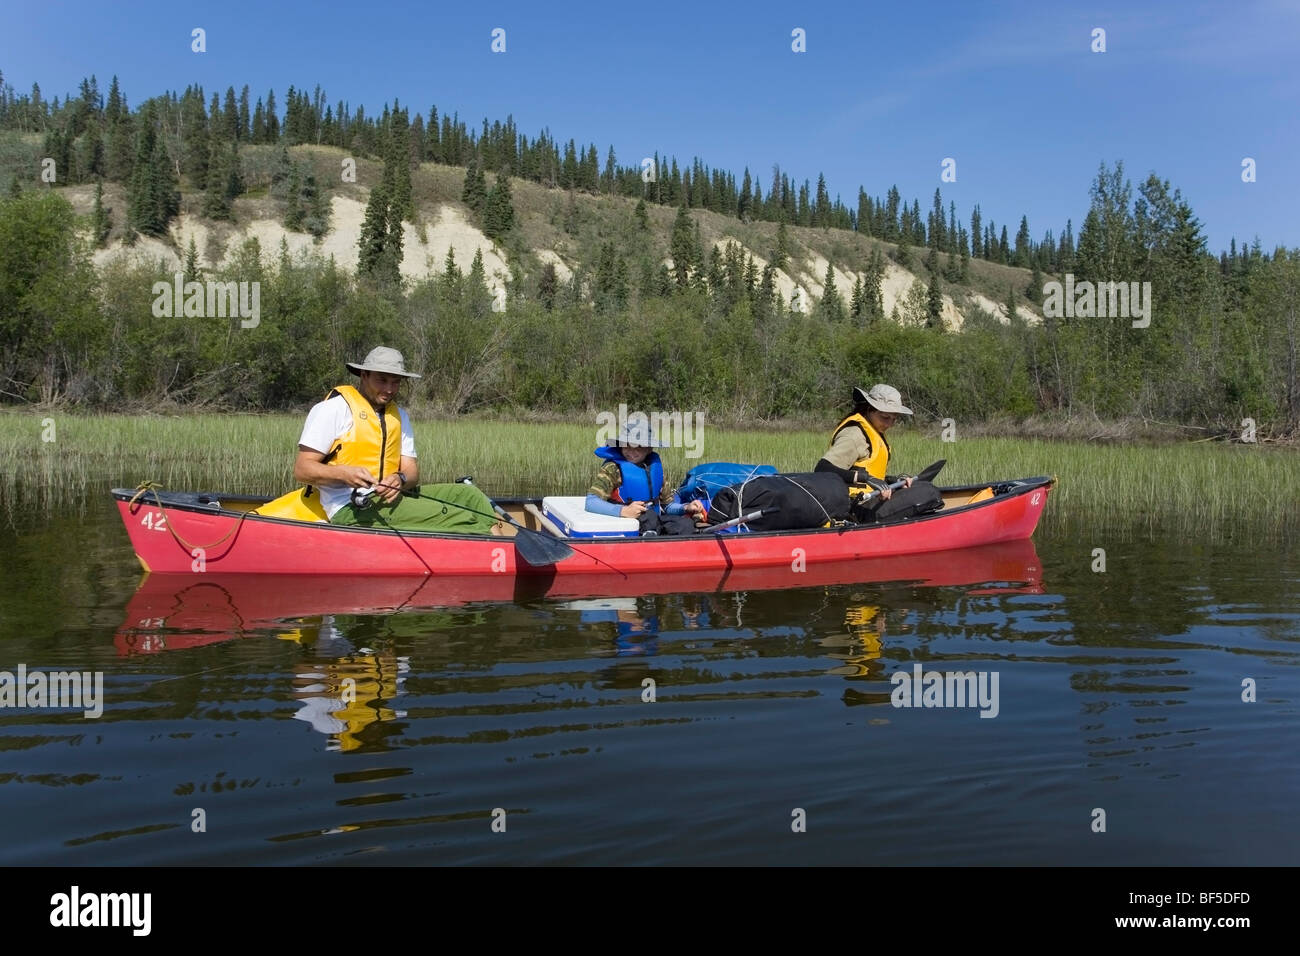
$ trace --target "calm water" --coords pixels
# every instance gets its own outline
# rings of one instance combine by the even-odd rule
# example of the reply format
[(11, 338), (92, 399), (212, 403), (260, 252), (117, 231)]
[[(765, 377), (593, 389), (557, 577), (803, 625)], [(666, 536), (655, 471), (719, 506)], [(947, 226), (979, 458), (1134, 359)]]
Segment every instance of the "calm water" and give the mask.
[[(798, 589), (770, 590), (746, 581), (699, 580), (696, 593), (519, 594), (513, 601), (472, 583), (453, 592), (434, 582), (264, 583), (200, 576), (144, 582), (107, 495), (50, 508), (18, 507), (0, 518), (0, 668), (103, 671), (106, 702), (99, 720), (74, 710), (0, 709), (0, 863), (131, 864), (162, 863), (424, 863), (1297, 864), (1300, 854), (1294, 809), (1300, 798), (1300, 560), (1293, 538), (1269, 528), (1244, 528), (1212, 542), (1180, 529), (1043, 527), (1032, 544), (867, 568), (859, 581), (811, 572)], [(986, 680), (986, 707), (893, 707), (891, 675), (974, 672)], [(1093, 572), (1093, 548), (1106, 549), (1106, 572)], [(1254, 681), (1255, 702), (1242, 702), (1244, 680)], [(207, 832), (192, 832), (199, 809)]]

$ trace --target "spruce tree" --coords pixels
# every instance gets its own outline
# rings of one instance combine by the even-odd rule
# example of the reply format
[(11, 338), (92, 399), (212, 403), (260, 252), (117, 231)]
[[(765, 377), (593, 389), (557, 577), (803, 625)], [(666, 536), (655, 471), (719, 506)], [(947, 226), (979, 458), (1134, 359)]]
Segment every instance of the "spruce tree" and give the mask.
[(179, 210), (179, 195), (173, 170), (162, 138), (158, 136), (154, 126), (155, 110), (151, 103), (141, 118), (142, 127), (137, 142), (136, 156), (128, 196), (128, 222), (131, 229), (148, 235), (164, 235), (169, 222)]
[(225, 96), (224, 105), (220, 120), (221, 138), (233, 142), (239, 138), (239, 121), (237, 104), (233, 87), (228, 87)]
[(238, 112), (238, 139), (244, 142), (248, 142), (251, 134), (250, 99), (250, 91), (248, 85), (244, 85), (239, 99)]
[(271, 194), (277, 198), (287, 199), (289, 182), (294, 171), (295, 165), (289, 155), (287, 147), (282, 146), (276, 157), (275, 163), (271, 170), (270, 186)]
[(930, 217), (929, 244), (932, 251), (942, 248), (945, 242), (946, 227), (940, 189), (936, 187), (933, 199), (933, 205)]
[(509, 183), (509, 176), (504, 171), (498, 175), (497, 180), (487, 197), (484, 215), (484, 233), (496, 241), (502, 241), (514, 227), (514, 213), (511, 189)]
[(302, 230), (305, 218), (302, 207), (300, 194), (301, 190), (300, 176), (297, 164), (293, 164), (289, 178), (287, 200), (284, 218), (284, 225), (286, 229), (296, 232)]
[(902, 268), (910, 268), (912, 258), (911, 249), (911, 239), (910, 230), (905, 228), (900, 231), (897, 249), (895, 254), (896, 260)]
[(1014, 257), (1014, 264), (1021, 267), (1028, 266), (1032, 253), (1032, 243), (1026, 216), (1022, 216), (1022, 220), (1015, 240)]
[(942, 292), (941, 281), (937, 270), (931, 273), (927, 294), (927, 328), (943, 330), (942, 311)]
[(196, 240), (191, 232), (187, 246), (184, 264), (184, 279), (186, 282), (197, 281), (201, 281), (201, 275), (198, 263), (198, 258)]
[(723, 257), (719, 248), (715, 244), (709, 256), (709, 266), (707, 272), (708, 287), (716, 299), (721, 297), (725, 287), (725, 275), (723, 267)]
[(823, 174), (819, 173), (819, 177), (816, 189), (815, 208), (812, 218), (813, 225), (825, 228), (830, 226), (831, 206), (828, 192)]
[(486, 274), (481, 249), (476, 249), (464, 287), (470, 298), (470, 314), (479, 319), (486, 318), (491, 309), (492, 299), (492, 293), (487, 284)]
[(646, 204), (644, 199), (640, 199), (637, 204), (634, 210), (634, 217), (637, 227), (641, 231), (648, 231), (650, 227), (649, 224)]
[(823, 282), (823, 294), (820, 305), (822, 315), (830, 322), (842, 321), (844, 317), (844, 308), (843, 301), (836, 289), (833, 265), (828, 262)]
[(313, 173), (309, 172), (304, 177), (302, 198), (307, 210), (303, 225), (305, 229), (318, 239), (328, 232), (330, 220), (330, 206), (324, 191), (317, 182)]
[(401, 212), (389, 197), (386, 220), (387, 228), (380, 278), (399, 288), (401, 280), (400, 265), (404, 257), (404, 233), (402, 225), (403, 219)]
[(384, 175), (390, 194), (390, 199), (400, 220), (414, 221), (414, 208), (412, 195), (410, 134), (406, 109), (393, 111), (390, 122), (390, 129), (386, 153)]
[(863, 297), (864, 312), (871, 319), (883, 317), (883, 281), (887, 270), (885, 259), (879, 247), (874, 247), (869, 262), (864, 282)]
[(694, 256), (694, 246), (692, 225), (690, 216), (684, 204), (679, 207), (671, 232), (669, 252), (673, 262), (673, 270), (677, 285), (682, 288), (688, 284), (689, 272)]
[(112, 227), (111, 210), (106, 210), (103, 205), (103, 189), (102, 180), (97, 182), (92, 217), (92, 238), (95, 246), (100, 247), (104, 246)]
[(699, 222), (697, 219), (693, 225), (692, 267), (696, 270), (696, 275), (703, 283), (704, 264), (706, 259), (706, 255)]
[(206, 187), (206, 175), (211, 152), (208, 129), (208, 120), (201, 90), (188, 91), (182, 101), (182, 171), (188, 176), (193, 189), (202, 190)]
[(477, 156), (471, 158), (466, 174), (462, 191), (462, 200), (470, 209), (475, 219), (480, 220), (483, 213), (487, 198), (487, 193), (484, 175), (479, 167)]
[(772, 256), (772, 265), (775, 270), (782, 270), (789, 261), (790, 253), (788, 234), (784, 219), (778, 225), (776, 240), (776, 248)]
[(383, 267), (388, 236), (388, 198), (382, 182), (371, 190), (359, 237), (358, 272), (373, 277), (379, 277)]
[(1043, 276), (1036, 259), (1034, 259), (1031, 278), (1028, 285), (1025, 290), (1025, 295), (1028, 300), (1036, 304), (1040, 302), (1042, 293), (1043, 283)]
[(232, 207), (227, 192), (230, 170), (229, 154), (220, 142), (214, 139), (207, 171), (207, 187), (204, 194), (203, 215), (209, 219), (220, 220), (230, 220), (232, 216)]

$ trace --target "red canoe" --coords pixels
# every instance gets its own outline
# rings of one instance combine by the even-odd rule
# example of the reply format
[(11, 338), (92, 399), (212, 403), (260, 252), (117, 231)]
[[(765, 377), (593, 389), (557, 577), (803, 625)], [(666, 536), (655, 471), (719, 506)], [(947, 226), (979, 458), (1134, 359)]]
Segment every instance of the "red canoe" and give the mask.
[(439, 578), (426, 576), (352, 577), (310, 575), (186, 574), (148, 574), (129, 603), (114, 642), (121, 655), (146, 654), (189, 648), (308, 625), (324, 616), (378, 614), (471, 604), (593, 597), (618, 598), (681, 593), (717, 593), (856, 584), (904, 584), (917, 586), (978, 588), (967, 593), (1042, 593), (1041, 566), (1032, 540), (1019, 540), (959, 550), (886, 558), (866, 558), (848, 563), (810, 565), (805, 573), (794, 574), (787, 567), (664, 573), (636, 576), (622, 574), (550, 576), (496, 574)]
[[(564, 539), (575, 553), (553, 565), (534, 568), (518, 557), (510, 537), (376, 530), (266, 517), (249, 513), (270, 498), (183, 492), (112, 490), (135, 552), (146, 571), (188, 574), (223, 573), (292, 575), (481, 576), (558, 578), (573, 575), (626, 575), (713, 572), (771, 569), (786, 578), (786, 586), (800, 587), (800, 573), (820, 565), (847, 565), (873, 558), (890, 558), (1021, 540), (1031, 537), (1046, 503), (1053, 479), (1041, 477), (993, 483), (993, 498), (968, 504), (983, 485), (942, 489), (946, 506), (936, 513), (892, 524), (775, 532), (636, 538)], [(526, 527), (542, 531), (534, 515), (525, 507), (535, 499), (511, 499), (498, 502)]]

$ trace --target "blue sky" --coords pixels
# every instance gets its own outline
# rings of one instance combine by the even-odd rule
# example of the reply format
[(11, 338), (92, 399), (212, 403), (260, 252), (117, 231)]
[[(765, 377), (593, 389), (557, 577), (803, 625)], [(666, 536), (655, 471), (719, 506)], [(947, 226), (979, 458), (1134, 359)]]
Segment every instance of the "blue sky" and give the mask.
[[(27, 3), (9, 8), (0, 42), (0, 69), (19, 92), (38, 82), (46, 98), (76, 90), (81, 77), (96, 74), (103, 92), (116, 73), (132, 106), (151, 95), (199, 82), (208, 94), (249, 83), (254, 99), (273, 87), (282, 112), (286, 87), (322, 85), (328, 97), (376, 112), (395, 97), (416, 110), (456, 111), (472, 126), (512, 114), (526, 136), (548, 126), (557, 139), (596, 143), (602, 163), (611, 143), (621, 163), (631, 165), (655, 151), (740, 172), (747, 165), (766, 189), (775, 162), (799, 182), (824, 173), (832, 193), (854, 206), (859, 185), (882, 197), (892, 184), (927, 208), (937, 185), (967, 223), (973, 203), (1012, 235), (1025, 213), (1035, 240), (1073, 220), (1076, 233), (1088, 205), (1088, 187), (1100, 163), (1122, 160), (1135, 186), (1152, 171), (1183, 191), (1216, 253), (1236, 238), (1300, 247), (1300, 121), (1300, 0), (1207, 4), (1171, 2), (1098, 4), (846, 3), (510, 3), (352, 2), (179, 4), (149, 3)], [(207, 31), (207, 53), (190, 52), (190, 30)], [(944, 157), (957, 160), (957, 182), (939, 182)], [(491, 30), (506, 29), (506, 53), (490, 52)], [(1242, 158), (1256, 160), (1257, 182), (1241, 182)], [(1091, 52), (1092, 30), (1106, 30), (1106, 53)], [(806, 30), (806, 53), (792, 52), (791, 30)]]

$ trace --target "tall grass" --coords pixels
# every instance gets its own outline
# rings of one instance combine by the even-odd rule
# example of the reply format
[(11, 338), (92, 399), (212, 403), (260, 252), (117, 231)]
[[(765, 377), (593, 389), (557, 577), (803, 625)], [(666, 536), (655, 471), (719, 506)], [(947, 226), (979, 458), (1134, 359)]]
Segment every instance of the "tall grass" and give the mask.
[[(963, 484), (1042, 475), (1058, 478), (1044, 522), (1062, 528), (1065, 521), (1191, 525), (1209, 535), (1223, 534), (1236, 525), (1293, 527), (1300, 523), (1300, 455), (1293, 448), (1205, 443), (1138, 447), (998, 438), (971, 438), (949, 443), (898, 427), (890, 435), (893, 452), (891, 471), (916, 472), (940, 457), (948, 461), (938, 483)], [(174, 489), (277, 494), (292, 487), (292, 463), (303, 418), (295, 415), (81, 416), (26, 411), (0, 413), (0, 500), (11, 506), (20, 498), (38, 503), (82, 499), (148, 479)], [(416, 435), (423, 481), (447, 481), (468, 473), (491, 495), (583, 494), (597, 469), (595, 424), (546, 424), (461, 420), (416, 422)], [(688, 460), (682, 447), (661, 450), (668, 481), (676, 483), (691, 466), (707, 459), (772, 464), (782, 471), (810, 471), (827, 446), (830, 430), (769, 432), (714, 428), (703, 425), (701, 458)], [(53, 419), (55, 441), (41, 441), (46, 419)]]

